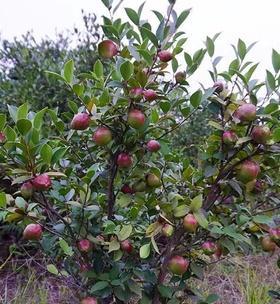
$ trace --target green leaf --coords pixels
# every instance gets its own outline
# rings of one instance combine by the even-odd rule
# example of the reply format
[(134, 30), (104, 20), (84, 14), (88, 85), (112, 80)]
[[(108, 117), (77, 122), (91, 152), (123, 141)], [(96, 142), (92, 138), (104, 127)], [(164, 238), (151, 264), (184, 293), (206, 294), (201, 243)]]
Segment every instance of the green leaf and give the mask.
[(273, 75), (270, 71), (266, 70), (266, 78), (268, 85), (271, 89), (271, 90), (275, 90), (276, 86), (276, 81)]
[(134, 68), (133, 64), (128, 61), (125, 61), (120, 67), (120, 72), (124, 80), (126, 80), (126, 81), (130, 79), (133, 74), (134, 70)]
[(48, 108), (45, 108), (36, 113), (34, 117), (33, 124), (34, 128), (39, 129), (41, 128), (43, 121), (44, 114), (46, 113), (47, 109)]
[(273, 138), (275, 142), (279, 142), (280, 140), (280, 128), (277, 128), (273, 130)]
[(202, 206), (203, 198), (202, 194), (199, 194), (199, 195), (192, 199), (190, 206), (190, 210), (194, 212), (194, 211), (198, 211)]
[(60, 238), (59, 243), (60, 246), (64, 253), (69, 256), (73, 256), (74, 253), (72, 247), (70, 247), (64, 239)]
[(66, 81), (70, 84), (72, 84), (74, 75), (74, 62), (71, 58), (71, 60), (67, 61), (65, 65), (64, 66), (63, 75)]
[(25, 103), (23, 104), (18, 108), (17, 113), (17, 120), (24, 119), (26, 119), (28, 112), (28, 105), (29, 104)]
[(210, 304), (214, 303), (219, 300), (219, 296), (216, 294), (211, 294), (206, 298), (206, 302), (209, 304)]
[(59, 74), (51, 71), (45, 71), (46, 74), (53, 77), (54, 78), (55, 78), (64, 82), (65, 82), (65, 78)]
[(150, 41), (157, 47), (158, 47), (158, 40), (156, 36), (148, 29), (144, 27), (141, 27), (140, 31), (141, 31), (142, 36), (145, 40), (146, 37), (149, 38)]
[(4, 128), (6, 123), (6, 115), (2, 113), (0, 113), (0, 130), (1, 132)]
[(108, 251), (109, 253), (115, 251), (119, 250), (120, 248), (120, 243), (115, 239), (113, 239), (109, 244), (109, 251)]
[(2, 192), (0, 192), (0, 208), (6, 208), (7, 201), (6, 197), (6, 193)]
[(95, 62), (94, 67), (94, 71), (95, 75), (99, 78), (103, 78), (104, 73), (103, 66), (102, 62), (99, 59)]
[(215, 128), (215, 129), (222, 130), (223, 132), (224, 129), (222, 125), (221, 125), (217, 122), (213, 121), (209, 121), (208, 124), (209, 125)]
[(265, 224), (271, 224), (272, 220), (273, 221), (272, 217), (265, 215), (257, 215), (253, 217), (253, 221), (256, 223)]
[(210, 57), (212, 57), (214, 55), (215, 47), (213, 40), (209, 37), (207, 35), (206, 41), (206, 45), (207, 51)]
[(155, 251), (159, 254), (160, 254), (160, 252), (156, 242), (153, 236), (152, 235), (151, 240), (152, 244)]
[(55, 265), (51, 264), (47, 265), (47, 270), (51, 273), (55, 275), (58, 275), (59, 273), (59, 272)]
[(18, 130), (23, 136), (27, 134), (30, 130), (32, 128), (32, 124), (30, 120), (25, 119), (21, 119), (17, 121), (16, 124)]
[(106, 281), (100, 281), (98, 282), (92, 286), (91, 291), (92, 293), (96, 293), (96, 292), (104, 289), (109, 286), (109, 283)]
[(238, 41), (238, 53), (241, 60), (243, 60), (245, 57), (247, 52), (246, 45), (240, 38)]
[(156, 109), (153, 109), (151, 112), (151, 116), (150, 116), (152, 124), (153, 123), (157, 123), (159, 119), (159, 115)]
[(141, 245), (140, 252), (140, 257), (141, 259), (145, 259), (149, 257), (150, 253), (150, 243), (148, 243), (146, 244), (142, 246)]
[(119, 241), (123, 241), (127, 239), (128, 239), (131, 234), (133, 229), (132, 225), (127, 225), (123, 226), (121, 230), (118, 234), (118, 237)]
[(15, 141), (16, 137), (17, 137), (16, 133), (11, 127), (7, 125), (5, 129), (4, 128), (4, 132), (6, 136), (8, 141), (13, 141), (11, 142)]
[(77, 84), (79, 83), (73, 85), (73, 90), (76, 95), (80, 97), (83, 95), (84, 91), (84, 85), (82, 84)]
[(160, 285), (157, 287), (159, 292), (163, 298), (167, 298), (171, 299), (173, 294), (173, 289), (171, 287), (163, 286), (165, 285)]
[(49, 164), (51, 163), (52, 155), (52, 149), (48, 144), (44, 144), (41, 149), (40, 154), (41, 157), (45, 163)]
[(125, 8), (126, 13), (127, 15), (134, 24), (138, 26), (139, 24), (139, 17), (137, 13), (137, 12), (130, 8)]
[(202, 211), (202, 209), (201, 209), (197, 211), (196, 211), (193, 213), (200, 226), (201, 226), (206, 229), (208, 226), (208, 222)]
[(185, 205), (181, 205), (181, 206), (176, 207), (173, 212), (174, 216), (178, 218), (185, 216), (190, 210), (189, 206)]
[(58, 149), (53, 153), (53, 154), (51, 163), (55, 164), (56, 163), (62, 158), (69, 148), (69, 147), (66, 148), (62, 147)]
[(280, 55), (277, 51), (273, 49), (272, 54), (272, 61), (273, 67), (276, 73), (278, 73), (280, 69)]
[(195, 108), (196, 108), (200, 105), (202, 98), (202, 92), (203, 91), (199, 90), (197, 91), (191, 95), (190, 100), (191, 105)]
[(101, 106), (102, 107), (107, 105), (110, 101), (110, 97), (108, 88), (104, 89), (104, 90), (99, 98), (99, 106)]
[(151, 66), (153, 62), (153, 58), (151, 54), (146, 50), (140, 49), (137, 50), (138, 52), (144, 59), (149, 66)]
[(186, 19), (189, 16), (191, 9), (187, 9), (189, 10), (184, 10), (179, 16), (177, 19), (175, 28), (178, 29)]
[(11, 117), (14, 122), (15, 124), (17, 120), (17, 107), (16, 107), (12, 105), (7, 105), (8, 109), (8, 111)]

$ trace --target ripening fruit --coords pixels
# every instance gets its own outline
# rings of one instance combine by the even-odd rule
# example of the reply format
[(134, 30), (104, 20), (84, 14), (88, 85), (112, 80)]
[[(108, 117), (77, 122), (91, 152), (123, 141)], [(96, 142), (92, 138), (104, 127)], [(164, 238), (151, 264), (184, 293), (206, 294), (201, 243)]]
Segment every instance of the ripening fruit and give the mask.
[(133, 163), (133, 159), (131, 155), (127, 153), (123, 152), (122, 152), (118, 155), (117, 160), (117, 165), (121, 168), (126, 168), (130, 167)]
[(87, 297), (83, 299), (82, 298), (81, 304), (98, 304), (97, 299), (93, 297)]
[(154, 187), (152, 188), (160, 187), (161, 185), (161, 181), (159, 177), (154, 174), (151, 173), (146, 176), (146, 182), (149, 187)]
[(147, 150), (151, 152), (156, 152), (161, 149), (160, 143), (156, 140), (149, 140), (147, 144)]
[(232, 146), (237, 142), (238, 138), (235, 132), (231, 131), (225, 131), (222, 136), (223, 143), (228, 146)]
[(167, 237), (169, 237), (173, 235), (174, 229), (172, 225), (166, 223), (166, 224), (163, 225), (162, 230), (162, 234)]
[(99, 42), (98, 48), (98, 52), (101, 57), (105, 58), (110, 59), (117, 55), (118, 51), (118, 48), (116, 44), (111, 40), (105, 40), (100, 43)]
[(0, 144), (4, 143), (6, 141), (6, 137), (4, 133), (2, 132), (0, 132)]
[(127, 194), (134, 194), (135, 192), (135, 190), (128, 185), (126, 184), (124, 185), (123, 185), (121, 189), (122, 193)]
[(120, 245), (122, 250), (123, 251), (129, 253), (131, 253), (133, 251), (133, 247), (130, 241), (129, 240), (125, 240), (123, 241), (122, 241)]
[(213, 86), (214, 89), (215, 87), (215, 93), (219, 94), (224, 90), (224, 86), (223, 82), (215, 82)]
[(32, 184), (35, 190), (40, 191), (48, 190), (51, 187), (52, 183), (50, 177), (46, 174), (42, 174), (37, 176), (32, 180)]
[(237, 171), (237, 178), (244, 183), (247, 183), (255, 179), (258, 175), (260, 171), (260, 169), (259, 165), (255, 162), (251, 160), (245, 160), (238, 166)]
[(270, 236), (266, 235), (268, 236), (263, 237), (261, 240), (261, 246), (263, 250), (263, 251), (268, 252), (274, 252), (276, 248), (276, 244), (271, 240)]
[(23, 183), (20, 189), (21, 195), (24, 199), (28, 199), (32, 197), (33, 193), (33, 186), (31, 182), (27, 182)]
[(90, 123), (90, 116), (86, 113), (77, 113), (73, 118), (71, 122), (71, 128), (75, 130), (84, 130), (88, 128)]
[(131, 98), (138, 99), (138, 100), (142, 98), (143, 96), (143, 91), (144, 91), (143, 89), (139, 87), (134, 87), (136, 88), (132, 88), (129, 92), (129, 95)]
[(270, 228), (269, 230), (269, 234), (270, 238), (274, 241), (279, 241), (280, 239), (280, 228)]
[(177, 72), (175, 75), (176, 84), (177, 83), (182, 84), (186, 79), (186, 73), (184, 72)]
[(112, 139), (112, 134), (110, 130), (106, 127), (100, 127), (94, 132), (93, 136), (93, 140), (97, 145), (102, 146), (107, 145)]
[(180, 275), (184, 274), (187, 270), (189, 265), (189, 261), (181, 256), (173, 256), (170, 260), (168, 264), (168, 267), (169, 269), (173, 274)]
[(163, 51), (158, 52), (158, 56), (160, 60), (161, 61), (163, 62), (167, 62), (173, 59), (173, 54), (169, 51), (165, 50), (161, 50)]
[(129, 125), (134, 128), (137, 129), (142, 127), (145, 123), (145, 116), (140, 110), (134, 109), (132, 111), (131, 109), (129, 113), (128, 114), (128, 118), (127, 120)]
[(250, 103), (246, 103), (238, 107), (239, 108), (235, 111), (234, 116), (242, 122), (250, 122), (256, 119), (256, 106)]
[(271, 134), (269, 127), (265, 126), (255, 126), (252, 131), (251, 134), (252, 139), (255, 143), (262, 144), (266, 144)]
[(194, 216), (194, 215), (190, 213), (186, 215), (183, 220), (183, 225), (186, 231), (193, 233), (195, 232), (198, 226), (198, 222)]
[(148, 89), (149, 90), (145, 90), (143, 93), (144, 97), (146, 101), (153, 101), (157, 99), (158, 97), (157, 93), (153, 90), (152, 89)]
[(215, 253), (217, 250), (217, 246), (214, 242), (210, 241), (207, 241), (203, 243), (201, 247), (203, 251), (203, 253), (207, 255), (211, 255)]
[(86, 252), (86, 253), (90, 251), (92, 248), (92, 244), (89, 240), (85, 239), (81, 239), (83, 240), (79, 240), (77, 243), (77, 246), (80, 252)]
[(42, 235), (42, 229), (41, 225), (37, 224), (30, 224), (28, 225), (27, 225), (23, 232), (23, 238), (27, 240), (40, 240), (40, 239)]

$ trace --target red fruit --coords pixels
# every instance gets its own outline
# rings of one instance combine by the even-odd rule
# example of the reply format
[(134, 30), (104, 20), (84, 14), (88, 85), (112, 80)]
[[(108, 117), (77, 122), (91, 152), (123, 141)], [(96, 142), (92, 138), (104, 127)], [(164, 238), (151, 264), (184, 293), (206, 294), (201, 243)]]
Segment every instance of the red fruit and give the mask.
[(158, 51), (158, 56), (160, 60), (160, 61), (165, 62), (167, 62), (173, 59), (173, 54), (170, 52), (166, 50), (164, 50), (159, 52)]
[(131, 253), (133, 251), (133, 247), (130, 241), (129, 240), (125, 240), (123, 241), (122, 241), (120, 245), (122, 250), (123, 251), (129, 253)]
[(223, 82), (215, 82), (213, 86), (214, 89), (215, 87), (215, 91), (218, 95), (219, 94), (224, 90), (224, 86)]
[(274, 241), (279, 241), (280, 239), (280, 228), (270, 228), (269, 230), (269, 234), (270, 238)]
[(98, 304), (97, 299), (93, 297), (87, 297), (83, 299), (82, 298), (81, 304)]
[(153, 101), (157, 99), (158, 97), (157, 93), (153, 90), (150, 89), (143, 92), (143, 94), (144, 96), (146, 101)]
[(98, 48), (98, 52), (101, 57), (105, 58), (110, 59), (117, 55), (118, 51), (118, 47), (117, 46), (113, 41), (109, 40), (105, 40), (100, 43), (99, 42)]
[(252, 131), (251, 134), (252, 139), (255, 143), (262, 144), (266, 144), (271, 134), (269, 127), (265, 126), (255, 126)]
[(241, 163), (241, 164), (237, 169), (237, 178), (244, 183), (247, 183), (255, 179), (258, 175), (260, 171), (260, 169), (259, 165), (255, 162), (251, 160), (246, 160)]
[(129, 96), (132, 98), (137, 99), (141, 99), (143, 95), (143, 91), (144, 91), (143, 89), (139, 87), (134, 87), (136, 88), (132, 88), (129, 93)]
[(223, 252), (222, 247), (218, 245), (217, 244), (217, 248), (214, 254), (214, 256), (217, 260), (218, 259), (222, 256)]
[(30, 224), (28, 225), (27, 225), (23, 232), (23, 238), (27, 240), (40, 240), (40, 239), (42, 235), (42, 229), (41, 225), (37, 224)]
[(256, 119), (256, 106), (250, 103), (246, 103), (238, 107), (239, 108), (235, 111), (234, 116), (242, 122), (250, 122)]
[(131, 109), (129, 113), (128, 114), (128, 118), (127, 120), (129, 125), (134, 128), (137, 129), (142, 127), (145, 123), (145, 116), (140, 110), (134, 109), (132, 111)]
[(4, 143), (6, 141), (6, 137), (4, 133), (2, 132), (0, 132), (0, 144)]
[(169, 269), (173, 274), (180, 275), (184, 274), (187, 270), (189, 265), (189, 261), (186, 259), (180, 256), (173, 256), (170, 260), (168, 264), (168, 267)]
[(161, 147), (159, 142), (155, 140), (149, 140), (147, 144), (147, 147), (148, 151), (153, 152), (158, 152), (156, 151), (160, 150)]
[(215, 253), (217, 250), (217, 246), (214, 242), (208, 241), (207, 241), (203, 243), (202, 246), (203, 253), (207, 255), (211, 255)]
[(88, 128), (90, 123), (90, 116), (86, 113), (77, 113), (73, 118), (71, 124), (71, 128), (75, 130), (84, 130)]
[(174, 229), (172, 225), (166, 223), (166, 224), (163, 225), (162, 230), (162, 234), (167, 237), (169, 237), (173, 235)]
[(161, 185), (161, 181), (159, 177), (154, 174), (151, 173), (146, 176), (146, 182), (149, 187), (154, 187), (152, 188), (160, 187)]
[(121, 191), (125, 194), (134, 194), (135, 193), (134, 189), (129, 186), (130, 185), (125, 184), (121, 189)]
[(186, 231), (193, 233), (195, 232), (198, 226), (198, 222), (194, 216), (194, 215), (190, 213), (186, 215), (183, 220), (183, 225)]
[(235, 132), (231, 131), (225, 131), (222, 136), (223, 143), (226, 145), (231, 146), (232, 146), (237, 142), (238, 138)]
[(50, 177), (46, 174), (36, 176), (32, 181), (32, 184), (35, 190), (40, 191), (47, 190), (51, 187), (52, 183)]
[(184, 72), (178, 72), (175, 74), (175, 77), (176, 83), (180, 83), (179, 84), (183, 83), (186, 79), (186, 73)]
[(83, 240), (79, 240), (77, 244), (77, 246), (80, 252), (89, 252), (92, 248), (92, 244), (89, 240), (85, 239), (81, 239)]
[(263, 251), (268, 252), (274, 252), (276, 248), (276, 244), (271, 240), (270, 236), (266, 236), (261, 239), (261, 246), (263, 250)]
[(94, 132), (93, 136), (93, 140), (97, 145), (102, 146), (107, 145), (112, 139), (112, 134), (110, 130), (106, 127), (100, 127)]
[(133, 163), (133, 159), (132, 158), (128, 153), (123, 152), (119, 154), (117, 158), (117, 165), (121, 168), (126, 168), (130, 167)]
[(21, 196), (26, 199), (28, 199), (32, 197), (33, 193), (33, 186), (31, 182), (24, 182), (26, 183), (22, 184), (21, 189), (20, 187)]

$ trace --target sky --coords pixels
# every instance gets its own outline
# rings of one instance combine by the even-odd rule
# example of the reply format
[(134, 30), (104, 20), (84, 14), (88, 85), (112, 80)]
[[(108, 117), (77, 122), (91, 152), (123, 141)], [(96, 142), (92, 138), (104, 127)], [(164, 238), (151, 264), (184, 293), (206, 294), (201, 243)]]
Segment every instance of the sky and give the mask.
[[(271, 51), (273, 47), (280, 52), (280, 34), (279, 36), (280, 22), (279, 14), (280, 8), (280, 1), (278, 0), (197, 0), (177, 0), (175, 9), (179, 12), (187, 8), (192, 8), (192, 12), (188, 20), (181, 29), (187, 32), (189, 39), (185, 47), (188, 52), (192, 52), (202, 47), (207, 35), (211, 37), (218, 32), (222, 32), (216, 47), (216, 54), (226, 57), (220, 65), (226, 67), (231, 59), (233, 59), (233, 51), (230, 44), (236, 44), (239, 37), (249, 44), (258, 40), (258, 43), (250, 53), (250, 58), (257, 62), (261, 62), (257, 76), (262, 77), (266, 68), (271, 69)], [(100, 0), (0, 0), (1, 9), (0, 12), (0, 29), (1, 37), (10, 39), (15, 36), (19, 36), (28, 30), (32, 29), (35, 36), (40, 37), (47, 35), (53, 37), (56, 31), (59, 32), (68, 28), (73, 28), (73, 25), (82, 26), (81, 9), (83, 9), (87, 12), (94, 12), (100, 20), (102, 15), (107, 14), (106, 10)], [(152, 23), (156, 20), (151, 12), (152, 9), (160, 10), (163, 14), (166, 10), (168, 5), (168, 0), (147, 0), (142, 15)], [(123, 8), (128, 7), (137, 8), (144, 0), (124, 0), (118, 11), (117, 16), (125, 17)]]

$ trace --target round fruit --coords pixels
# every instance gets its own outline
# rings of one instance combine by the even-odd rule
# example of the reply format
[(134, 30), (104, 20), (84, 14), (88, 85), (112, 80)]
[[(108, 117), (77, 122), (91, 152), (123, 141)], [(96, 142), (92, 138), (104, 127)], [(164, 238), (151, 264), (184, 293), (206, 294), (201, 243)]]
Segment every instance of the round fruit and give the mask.
[(221, 82), (215, 82), (213, 86), (214, 89), (215, 87), (215, 91), (218, 95), (219, 94), (224, 90), (224, 84)]
[(238, 138), (235, 132), (231, 131), (225, 131), (222, 136), (223, 143), (226, 145), (231, 146), (232, 146), (237, 142)]
[(33, 186), (31, 182), (27, 182), (23, 183), (20, 189), (21, 195), (23, 198), (28, 199), (32, 197), (33, 193)]
[(147, 150), (151, 152), (156, 152), (161, 149), (160, 143), (156, 140), (149, 140), (147, 144)]
[(276, 248), (276, 244), (271, 240), (270, 236), (266, 236), (261, 239), (261, 246), (263, 250), (263, 251), (268, 252), (274, 252)]
[(259, 165), (255, 162), (251, 160), (244, 160), (237, 169), (237, 178), (244, 183), (247, 183), (255, 179), (258, 175), (260, 171), (260, 169)]
[(215, 253), (217, 251), (217, 247), (215, 243), (210, 241), (207, 241), (203, 243), (202, 246), (203, 253), (207, 255), (211, 255)]
[(134, 128), (137, 129), (142, 127), (145, 123), (145, 116), (140, 110), (134, 109), (132, 111), (131, 109), (129, 113), (128, 114), (128, 118), (127, 120), (129, 125)]
[(30, 224), (28, 225), (27, 225), (23, 232), (23, 238), (27, 240), (40, 240), (40, 239), (42, 235), (42, 229), (41, 225), (37, 224)]
[(93, 136), (93, 140), (97, 145), (102, 146), (107, 145), (112, 139), (112, 134), (110, 130), (106, 127), (100, 127), (94, 132)]
[(90, 116), (86, 113), (77, 113), (73, 118), (71, 124), (71, 128), (75, 130), (84, 130), (88, 128), (90, 123)]
[(255, 143), (262, 144), (266, 144), (266, 143), (270, 137), (271, 133), (269, 127), (265, 126), (255, 126), (252, 131), (251, 134), (252, 139)]
[(160, 187), (161, 185), (161, 181), (159, 177), (154, 174), (151, 173), (147, 175), (146, 180), (148, 186), (150, 187), (157, 188), (155, 187)]
[(32, 181), (32, 184), (35, 190), (40, 191), (47, 190), (51, 187), (52, 183), (50, 177), (46, 174), (36, 176)]
[(274, 241), (279, 241), (280, 239), (280, 228), (270, 228), (269, 230), (269, 234), (270, 238)]
[(101, 57), (105, 58), (110, 59), (117, 55), (118, 51), (118, 47), (117, 46), (113, 41), (109, 40), (105, 40), (100, 43), (99, 42), (98, 48), (98, 52)]
[(98, 304), (97, 299), (93, 297), (87, 297), (83, 299), (82, 298), (81, 304)]
[(186, 73), (184, 72), (177, 72), (175, 75), (176, 84), (177, 83), (182, 84), (186, 79)]
[(132, 158), (128, 153), (123, 152), (119, 154), (117, 158), (117, 165), (121, 168), (126, 168), (130, 167), (133, 163), (133, 159)]
[(256, 119), (256, 106), (250, 103), (246, 103), (238, 107), (239, 108), (235, 111), (234, 116), (242, 122), (250, 122)]
[(89, 240), (85, 239), (81, 239), (83, 240), (79, 240), (77, 244), (77, 246), (80, 252), (89, 252), (92, 248), (92, 244)]
[(158, 51), (158, 56), (160, 60), (160, 61), (165, 62), (167, 62), (173, 59), (173, 55), (170, 51), (164, 50), (159, 52)]
[(139, 87), (134, 87), (136, 88), (132, 88), (129, 92), (129, 95), (131, 98), (138, 99), (138, 100), (142, 98), (143, 94), (144, 89), (143, 91), (143, 89)]
[(129, 240), (125, 240), (123, 241), (122, 241), (120, 245), (122, 250), (123, 251), (129, 253), (131, 253), (133, 251), (133, 247), (130, 241)]
[(126, 184), (122, 186), (121, 191), (125, 194), (134, 194), (135, 193), (134, 189), (129, 186), (129, 185)]
[(172, 225), (165, 223), (167, 224), (164, 224), (162, 228), (162, 232), (164, 236), (169, 237), (173, 235), (174, 231), (174, 229)]
[(173, 256), (170, 260), (168, 264), (168, 267), (169, 269), (173, 274), (180, 275), (184, 274), (187, 270), (189, 265), (189, 261), (181, 256)]
[(158, 97), (157, 93), (153, 90), (150, 89), (145, 91), (144, 90), (143, 94), (146, 101), (153, 101), (157, 99)]
[(193, 214), (190, 213), (186, 215), (183, 220), (183, 225), (186, 231), (193, 233), (195, 232), (198, 226), (198, 223), (196, 219)]

